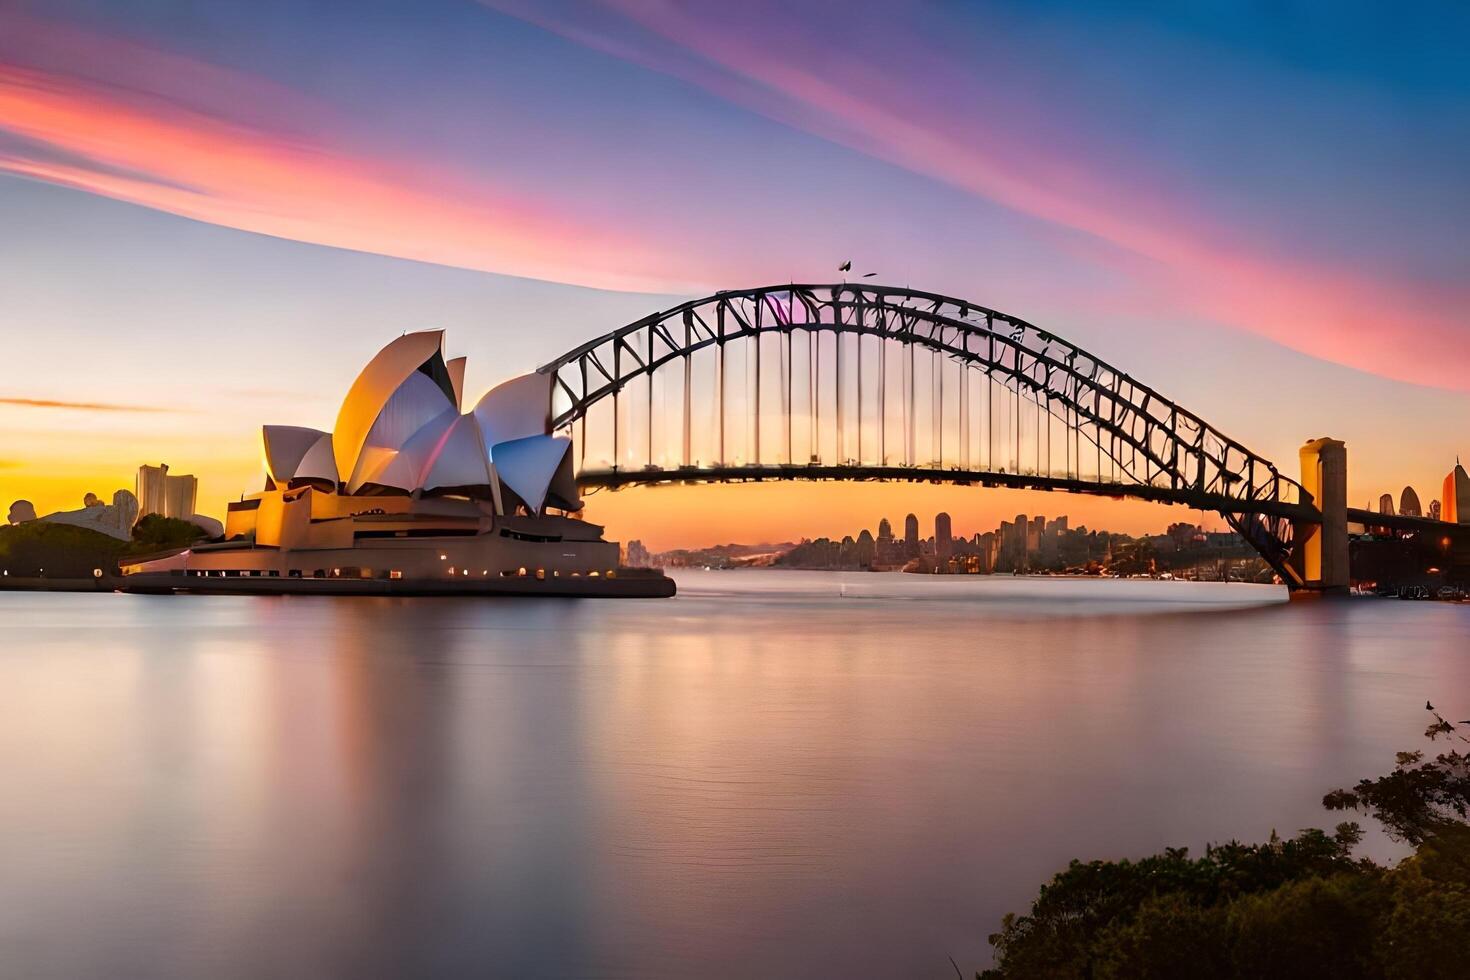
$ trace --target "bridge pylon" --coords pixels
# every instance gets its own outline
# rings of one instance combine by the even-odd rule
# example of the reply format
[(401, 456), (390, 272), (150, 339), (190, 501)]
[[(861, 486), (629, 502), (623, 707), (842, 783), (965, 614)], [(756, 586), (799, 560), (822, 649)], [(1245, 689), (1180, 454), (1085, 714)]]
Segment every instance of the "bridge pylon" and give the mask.
[(1302, 487), (1310, 496), (1321, 516), (1320, 521), (1300, 521), (1295, 523), (1294, 538), (1298, 543), (1293, 554), (1293, 560), (1307, 590), (1324, 594), (1347, 594), (1349, 587), (1349, 552), (1347, 526), (1347, 457), (1345, 443), (1328, 437), (1308, 441), (1299, 451)]

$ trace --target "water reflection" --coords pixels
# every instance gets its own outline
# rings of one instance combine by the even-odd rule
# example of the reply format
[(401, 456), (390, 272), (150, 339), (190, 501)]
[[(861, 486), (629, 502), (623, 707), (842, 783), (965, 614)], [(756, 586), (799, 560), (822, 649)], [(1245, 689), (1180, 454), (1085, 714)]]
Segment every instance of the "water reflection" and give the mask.
[(1128, 582), (935, 581), (918, 577), (757, 572), (687, 574), (674, 602), (257, 599), (0, 594), (7, 638), (0, 656), (0, 864), (0, 939), (8, 969), (25, 976), (373, 975), (650, 976), (952, 975), (948, 954), (969, 968), (988, 962), (984, 934), (1071, 856), (1117, 856), (1329, 822), (1316, 803), (1327, 787), (1379, 770), (1419, 731), (1423, 698), (1470, 690), (1469, 608), (1384, 601), (1288, 606), (1274, 590)]

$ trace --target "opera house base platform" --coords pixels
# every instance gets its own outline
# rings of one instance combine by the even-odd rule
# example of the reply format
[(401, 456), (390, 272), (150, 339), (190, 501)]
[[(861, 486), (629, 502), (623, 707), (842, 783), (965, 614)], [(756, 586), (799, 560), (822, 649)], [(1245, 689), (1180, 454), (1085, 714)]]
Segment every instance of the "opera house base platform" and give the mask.
[(288, 578), (247, 575), (214, 575), (178, 572), (147, 572), (130, 575), (115, 583), (118, 591), (137, 594), (295, 595), (355, 596), (521, 596), (608, 598), (668, 598), (676, 593), (675, 581), (656, 570), (622, 568), (611, 575), (536, 578), (532, 576), (463, 578), (438, 580), (335, 578)]

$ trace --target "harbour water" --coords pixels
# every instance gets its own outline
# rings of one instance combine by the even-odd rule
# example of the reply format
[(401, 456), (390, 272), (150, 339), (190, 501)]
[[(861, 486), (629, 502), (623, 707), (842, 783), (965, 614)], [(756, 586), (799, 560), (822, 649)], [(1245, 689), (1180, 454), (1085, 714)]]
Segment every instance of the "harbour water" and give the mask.
[[(0, 945), (7, 977), (501, 976), (616, 977), (951, 976), (989, 964), (986, 936), (1071, 857), (1117, 857), (1336, 823), (1318, 804), (1325, 790), (1389, 768), (1395, 749), (1419, 747), (1426, 697), (1470, 717), (1470, 606), (1371, 599), (1289, 604), (1277, 589), (1240, 585), (748, 571), (682, 573), (676, 600), (265, 598), (0, 593)], [(1370, 853), (1391, 857), (1393, 845), (1371, 836)]]

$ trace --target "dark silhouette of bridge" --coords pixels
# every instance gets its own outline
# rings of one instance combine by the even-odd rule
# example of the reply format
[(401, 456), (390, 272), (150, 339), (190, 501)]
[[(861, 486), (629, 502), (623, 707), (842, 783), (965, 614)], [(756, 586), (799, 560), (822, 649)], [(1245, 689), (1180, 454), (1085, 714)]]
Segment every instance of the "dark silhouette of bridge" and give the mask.
[(658, 312), (580, 346), (539, 369), (552, 377), (551, 424), (579, 437), (578, 480), (586, 488), (643, 484), (777, 480), (905, 480), (1074, 492), (1173, 503), (1220, 513), (1293, 588), (1311, 586), (1297, 551), (1323, 518), (1310, 492), (1271, 463), (1172, 400), (1089, 352), (1021, 319), (967, 301), (911, 289), (846, 282), (822, 285), (784, 285), (723, 292)]

